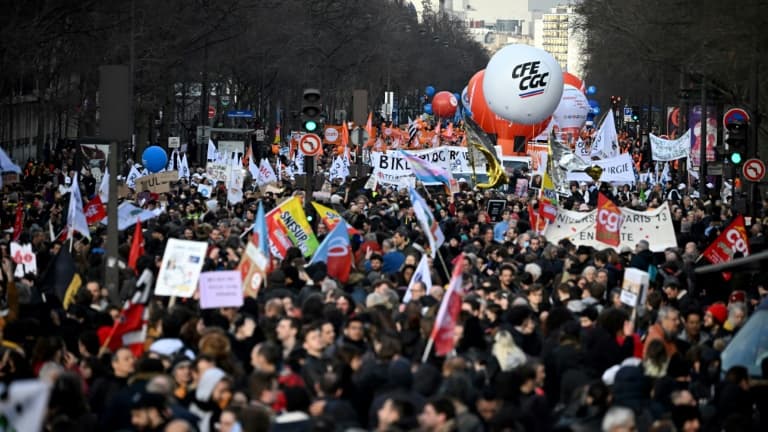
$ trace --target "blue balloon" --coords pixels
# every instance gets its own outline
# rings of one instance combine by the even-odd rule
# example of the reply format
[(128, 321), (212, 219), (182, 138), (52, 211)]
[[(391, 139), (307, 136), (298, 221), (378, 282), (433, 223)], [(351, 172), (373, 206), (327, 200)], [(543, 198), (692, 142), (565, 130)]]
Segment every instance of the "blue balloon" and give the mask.
[(431, 115), (433, 114), (432, 105), (431, 103), (428, 103), (424, 105), (424, 112), (427, 114)]
[(590, 85), (589, 87), (588, 85), (587, 92), (585, 92), (589, 95), (592, 95), (596, 93), (597, 91), (596, 87), (594, 85)]
[(158, 146), (150, 146), (145, 149), (142, 155), (142, 162), (144, 166), (149, 172), (154, 173), (160, 172), (162, 170), (167, 166), (168, 158), (166, 151), (162, 148)]
[(432, 97), (435, 95), (436, 91), (435, 87), (434, 87), (430, 85), (426, 87), (425, 92), (426, 95), (431, 98)]

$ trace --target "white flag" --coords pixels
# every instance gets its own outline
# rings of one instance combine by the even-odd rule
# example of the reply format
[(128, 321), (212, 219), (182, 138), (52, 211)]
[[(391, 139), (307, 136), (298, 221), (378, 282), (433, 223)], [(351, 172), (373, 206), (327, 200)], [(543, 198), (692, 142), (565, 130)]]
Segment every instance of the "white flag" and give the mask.
[(403, 303), (407, 303), (411, 300), (413, 287), (417, 282), (421, 282), (425, 285), (428, 295), (432, 285), (431, 275), (426, 254), (423, 254), (417, 267), (411, 278), (406, 292), (403, 298)]
[(82, 198), (78, 182), (78, 174), (75, 173), (72, 181), (69, 208), (67, 219), (67, 228), (71, 238), (73, 231), (79, 232), (84, 236), (90, 239), (90, 234), (83, 208)]
[(591, 155), (602, 159), (606, 159), (618, 156), (619, 154), (619, 146), (617, 133), (616, 131), (614, 118), (612, 112), (609, 112), (605, 117), (596, 135), (591, 148)]
[(660, 183), (664, 183), (669, 180), (671, 180), (669, 176), (669, 162), (664, 162), (664, 167), (662, 170), (660, 178)]
[[(189, 179), (190, 177), (190, 170), (188, 164), (187, 154), (185, 153), (177, 163), (178, 163), (178, 165), (179, 179), (184, 178)], [(177, 156), (178, 158), (178, 153)]]
[(260, 185), (263, 184), (274, 183), (278, 181), (277, 177), (271, 165), (267, 159), (261, 159), (259, 170), (261, 181)]
[(173, 171), (175, 168), (174, 164), (175, 166), (176, 159), (178, 156), (178, 151), (174, 150), (168, 159), (168, 164), (166, 168), (166, 171)]
[(249, 159), (249, 165), (248, 169), (253, 178), (253, 179), (257, 184), (261, 185), (261, 180), (260, 176), (259, 167), (255, 164), (254, 159), (255, 158), (251, 157)]
[(305, 174), (304, 167), (304, 154), (297, 150), (293, 160), (293, 163), (295, 167), (295, 174), (299, 174), (300, 175)]
[(220, 156), (218, 151), (216, 147), (211, 139), (209, 139), (207, 150), (207, 160), (211, 161), (215, 161), (219, 159)]
[(127, 177), (125, 182), (128, 187), (132, 189), (135, 189), (135, 180), (140, 177), (142, 176), (135, 164), (131, 169)]
[(329, 172), (329, 179), (332, 181), (338, 178), (342, 179), (342, 183), (345, 179), (344, 170), (344, 165), (341, 157), (337, 156), (333, 161), (332, 165)]
[(109, 172), (106, 168), (102, 176), (102, 180), (99, 187), (98, 193), (102, 202), (103, 203), (107, 203), (109, 198)]

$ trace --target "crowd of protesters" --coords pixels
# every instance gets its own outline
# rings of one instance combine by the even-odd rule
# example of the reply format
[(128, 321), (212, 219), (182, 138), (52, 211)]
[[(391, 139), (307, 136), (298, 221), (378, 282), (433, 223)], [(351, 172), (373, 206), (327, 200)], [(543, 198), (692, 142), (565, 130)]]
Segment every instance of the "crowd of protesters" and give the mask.
[[(324, 263), (311, 264), (296, 247), (279, 260), (256, 297), (247, 297), (242, 308), (200, 309), (196, 298), (151, 297), (144, 353), (137, 358), (128, 346), (110, 352), (97, 331), (119, 319), (122, 306), (111, 301), (104, 282), (106, 226), (93, 225), (90, 241), (79, 235), (63, 243), (49, 234), (63, 231), (75, 156), (65, 149), (45, 164), (28, 162), (18, 184), (6, 184), (2, 196), (2, 269), (0, 276), (2, 323), (0, 378), (4, 383), (35, 377), (51, 384), (44, 429), (52, 431), (108, 430), (169, 431), (599, 431), (735, 431), (768, 430), (768, 390), (759, 380), (768, 377), (768, 361), (763, 361), (763, 377), (750, 376), (745, 365), (722, 370), (720, 356), (768, 292), (767, 279), (742, 271), (727, 282), (717, 273), (695, 277), (700, 255), (736, 214), (713, 186), (709, 196), (691, 196), (697, 185), (681, 181), (619, 189), (604, 184), (599, 189), (621, 205), (645, 210), (669, 202), (678, 246), (654, 254), (651, 241), (640, 240), (633, 248), (595, 250), (563, 240), (555, 244), (530, 229), (528, 203), (535, 195), (520, 196), (501, 190), (478, 191), (465, 187), (452, 197), (434, 190), (427, 200), (446, 238), (431, 266), (432, 286), (416, 283), (406, 304), (401, 301), (427, 245), (405, 191), (365, 190), (359, 180), (333, 186), (330, 202), (360, 234), (352, 239), (356, 265), (345, 285), (329, 277)], [(236, 269), (260, 200), (268, 210), (295, 193), (312, 198), (286, 179), (277, 192), (248, 191), (240, 204), (227, 205), (225, 185), (218, 184), (211, 200), (196, 192), (203, 173), (193, 168), (192, 182), (182, 180), (170, 193), (150, 196), (137, 203), (160, 214), (144, 224), (145, 254), (138, 262), (138, 274), (157, 275), (167, 238), (179, 238), (209, 243), (203, 271)], [(457, 257), (461, 259), (464, 296), (451, 354), (421, 360), (449, 279), (448, 271)], [(70, 242), (83, 284), (67, 310), (44, 282), (52, 258)], [(32, 245), (39, 273), (15, 276), (9, 247), (19, 200), (24, 202), (24, 224), (18, 243)], [(655, 269), (645, 303), (633, 311), (620, 301), (620, 288), (626, 268)], [(136, 273), (126, 265), (134, 229), (120, 232), (120, 301), (128, 300), (138, 288)], [(574, 183), (562, 206), (583, 211), (596, 207), (597, 186)], [(755, 217), (748, 228), (752, 253), (765, 249), (764, 217)], [(84, 169), (79, 183), (85, 200), (97, 193), (98, 182)], [(501, 216), (492, 219), (486, 207), (489, 198), (507, 201)], [(329, 232), (317, 217), (313, 222), (319, 241)]]

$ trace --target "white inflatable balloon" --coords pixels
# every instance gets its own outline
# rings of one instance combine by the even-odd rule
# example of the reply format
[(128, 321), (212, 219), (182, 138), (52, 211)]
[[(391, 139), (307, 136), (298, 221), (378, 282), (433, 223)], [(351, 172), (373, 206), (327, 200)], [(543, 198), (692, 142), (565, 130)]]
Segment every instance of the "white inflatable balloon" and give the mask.
[(587, 116), (591, 109), (584, 93), (576, 87), (566, 84), (559, 104), (553, 114), (553, 118), (562, 129), (580, 129), (586, 122)]
[(483, 84), (483, 91), (489, 107), (496, 115), (514, 123), (525, 124), (539, 123), (552, 114), (560, 102), (564, 87), (562, 69), (552, 55), (545, 51), (528, 45), (513, 44), (500, 49), (491, 59), (486, 69)]

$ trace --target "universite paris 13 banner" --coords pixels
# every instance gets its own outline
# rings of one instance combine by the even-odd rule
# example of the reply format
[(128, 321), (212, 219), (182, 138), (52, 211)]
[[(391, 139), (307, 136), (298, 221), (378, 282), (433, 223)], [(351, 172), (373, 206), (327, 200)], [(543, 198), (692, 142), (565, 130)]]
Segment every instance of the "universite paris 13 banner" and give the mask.
[(310, 256), (314, 253), (318, 246), (318, 241), (307, 219), (299, 197), (295, 196), (281, 203), (281, 204), (266, 215), (267, 227), (269, 234), (270, 246), (273, 254), (281, 259), (285, 257), (288, 247), (295, 246), (301, 250), (304, 256)]
[(557, 243), (562, 239), (568, 239), (576, 245), (590, 246), (600, 250), (611, 246), (618, 251), (621, 247), (626, 246), (634, 250), (638, 241), (643, 240), (648, 241), (653, 252), (661, 252), (670, 247), (677, 247), (677, 242), (668, 205), (665, 203), (658, 208), (642, 212), (620, 207), (622, 218), (620, 226), (620, 244), (612, 246), (597, 240), (595, 227), (596, 223), (597, 209), (590, 212), (577, 212), (558, 208), (558, 212), (554, 223), (550, 223), (545, 232), (546, 238), (553, 243)]

